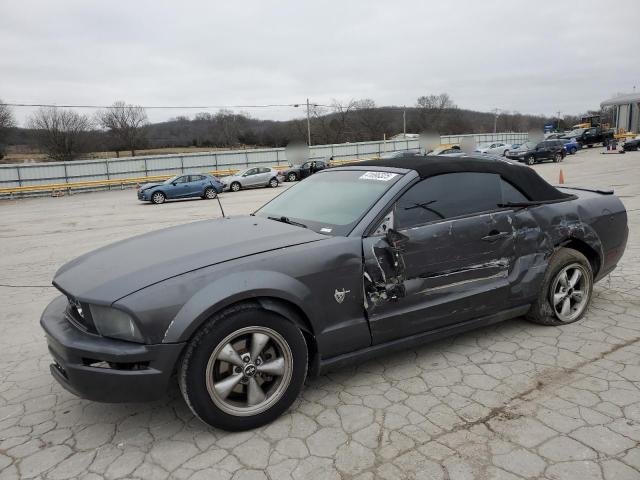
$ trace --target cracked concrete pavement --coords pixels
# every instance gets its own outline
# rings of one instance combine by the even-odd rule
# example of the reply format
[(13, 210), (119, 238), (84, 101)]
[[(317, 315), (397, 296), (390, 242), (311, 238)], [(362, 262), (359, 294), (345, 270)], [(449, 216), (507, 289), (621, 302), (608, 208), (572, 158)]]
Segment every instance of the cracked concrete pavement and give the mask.
[[(148, 404), (101, 404), (78, 399), (61, 388), (48, 373), (50, 359), (38, 321), (44, 306), (58, 293), (48, 285), (56, 268), (77, 255), (119, 239), (171, 225), (219, 216), (217, 202), (194, 200), (156, 206), (138, 204), (133, 190), (81, 194), (59, 198), (41, 198), (0, 202), (0, 298), (3, 310), (0, 316), (0, 480), (16, 478), (261, 479), (516, 479), (531, 478), (568, 479), (640, 479), (640, 168), (640, 151), (621, 155), (600, 155), (597, 148), (568, 157), (562, 164), (544, 164), (533, 167), (554, 183), (562, 166), (568, 184), (614, 188), (629, 210), (630, 232), (628, 248), (617, 271), (595, 286), (593, 304), (582, 322), (563, 327), (544, 327), (516, 319), (311, 379), (289, 412), (271, 424), (250, 432), (230, 433), (207, 428), (190, 413), (174, 385), (164, 400)], [(247, 213), (279, 191), (265, 189), (221, 196), (228, 214)]]

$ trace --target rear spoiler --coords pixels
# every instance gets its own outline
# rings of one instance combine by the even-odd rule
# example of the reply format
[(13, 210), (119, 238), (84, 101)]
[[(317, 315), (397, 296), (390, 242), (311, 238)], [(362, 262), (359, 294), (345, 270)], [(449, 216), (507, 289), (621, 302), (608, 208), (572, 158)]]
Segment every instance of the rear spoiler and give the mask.
[(592, 192), (604, 195), (613, 195), (615, 190), (611, 189), (606, 189), (608, 190), (600, 189), (596, 189), (581, 187), (574, 187), (562, 185), (557, 185), (556, 188), (573, 190), (582, 191)]

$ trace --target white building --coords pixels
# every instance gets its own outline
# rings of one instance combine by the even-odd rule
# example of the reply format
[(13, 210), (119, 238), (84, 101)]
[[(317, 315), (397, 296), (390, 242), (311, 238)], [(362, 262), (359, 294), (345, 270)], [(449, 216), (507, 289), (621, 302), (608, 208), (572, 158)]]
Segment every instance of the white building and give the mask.
[(640, 93), (632, 93), (618, 96), (604, 101), (600, 104), (601, 108), (610, 107), (616, 108), (612, 117), (616, 130), (619, 131), (622, 129), (626, 132), (640, 132)]

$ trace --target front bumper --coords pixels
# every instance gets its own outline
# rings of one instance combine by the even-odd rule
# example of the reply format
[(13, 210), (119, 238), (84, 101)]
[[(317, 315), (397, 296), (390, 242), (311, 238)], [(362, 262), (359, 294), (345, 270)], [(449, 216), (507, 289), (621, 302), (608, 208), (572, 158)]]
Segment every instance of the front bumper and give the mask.
[(137, 195), (138, 200), (143, 201), (148, 201), (150, 200), (149, 195), (150, 194), (146, 191), (138, 190)]
[(148, 345), (107, 338), (81, 331), (68, 320), (65, 313), (68, 300), (65, 296), (59, 296), (48, 305), (42, 315), (40, 322), (45, 331), (49, 350), (54, 360), (50, 367), (53, 377), (66, 389), (77, 396), (91, 400), (105, 402), (132, 402), (158, 399), (164, 396), (177, 361), (185, 343)]

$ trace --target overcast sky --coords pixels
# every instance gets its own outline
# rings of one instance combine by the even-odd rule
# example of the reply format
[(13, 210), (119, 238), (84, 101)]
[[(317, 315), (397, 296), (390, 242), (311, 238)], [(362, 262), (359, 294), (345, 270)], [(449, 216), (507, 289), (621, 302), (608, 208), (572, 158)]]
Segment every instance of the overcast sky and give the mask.
[[(237, 105), (305, 102), (330, 103), (332, 99), (371, 98), (379, 105), (413, 105), (419, 95), (448, 92), (459, 107), (488, 111), (496, 107), (533, 114), (578, 113), (598, 107), (600, 101), (617, 93), (640, 89), (640, 0), (522, 1), (366, 1), (306, 2), (298, 0), (271, 1), (106, 1), (0, 1), (0, 98), (7, 102), (74, 104), (109, 104), (118, 99), (141, 105)], [(286, 107), (242, 110), (257, 117), (283, 119), (302, 115), (301, 109)], [(193, 115), (195, 111), (149, 110), (152, 122), (182, 114)], [(30, 111), (17, 108), (13, 111), (22, 123)]]

